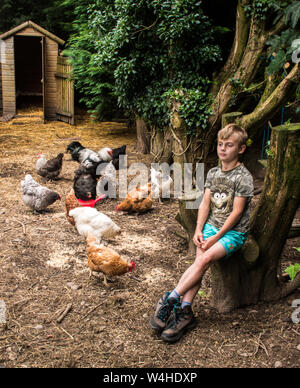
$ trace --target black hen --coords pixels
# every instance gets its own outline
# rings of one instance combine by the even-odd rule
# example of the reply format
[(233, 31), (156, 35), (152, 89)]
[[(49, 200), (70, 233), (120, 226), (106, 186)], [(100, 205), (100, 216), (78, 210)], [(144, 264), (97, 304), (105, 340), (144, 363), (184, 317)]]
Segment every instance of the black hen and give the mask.
[(123, 145), (123, 146), (113, 149), (112, 150), (112, 158), (114, 159), (118, 159), (120, 155), (126, 155), (126, 145)]
[(81, 144), (80, 142), (71, 142), (67, 147), (66, 152), (69, 153), (67, 152), (71, 153), (72, 159), (75, 161), (79, 162), (79, 151), (83, 150), (84, 148)]
[(75, 196), (79, 199), (84, 200), (82, 201), (87, 201), (91, 199), (96, 199), (96, 187), (97, 183), (96, 174), (96, 166), (88, 168), (83, 165), (81, 165), (75, 172), (73, 187)]
[(122, 155), (126, 155), (126, 145), (123, 145), (123, 146), (113, 149), (112, 150), (112, 163), (117, 171), (118, 169), (119, 171), (119, 157)]
[(102, 159), (98, 153), (94, 151), (84, 147), (78, 142), (71, 142), (67, 147), (67, 153), (70, 152), (73, 160), (78, 162), (81, 163), (89, 160), (89, 164), (99, 163)]

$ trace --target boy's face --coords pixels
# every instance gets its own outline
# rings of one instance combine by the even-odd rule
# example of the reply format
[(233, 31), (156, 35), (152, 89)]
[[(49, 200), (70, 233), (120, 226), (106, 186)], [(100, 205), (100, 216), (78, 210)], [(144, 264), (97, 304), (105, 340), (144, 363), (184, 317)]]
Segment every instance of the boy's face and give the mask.
[(234, 134), (229, 137), (230, 138), (224, 139), (218, 139), (217, 153), (220, 160), (223, 162), (229, 163), (235, 160), (238, 160), (238, 155), (243, 153), (245, 151), (246, 147), (245, 145), (240, 145), (238, 139), (238, 137)]

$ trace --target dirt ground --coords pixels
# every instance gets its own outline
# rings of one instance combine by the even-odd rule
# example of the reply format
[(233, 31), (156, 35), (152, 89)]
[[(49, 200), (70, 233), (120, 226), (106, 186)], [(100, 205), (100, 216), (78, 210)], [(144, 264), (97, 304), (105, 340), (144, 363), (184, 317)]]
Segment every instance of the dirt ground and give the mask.
[[(126, 143), (128, 147), (128, 164), (139, 161), (151, 164), (151, 156), (138, 154), (135, 150), (135, 135), (128, 132), (126, 125), (118, 123), (93, 123), (87, 117), (79, 116), (75, 127), (61, 122), (42, 124), (40, 117), (19, 117), (8, 123), (0, 123), (0, 147), (1, 151), (0, 184), (0, 298), (6, 304), (6, 323), (0, 324), (0, 366), (9, 368), (54, 367), (59, 368), (114, 367), (223, 367), (289, 367), (300, 367), (300, 324), (292, 323), (291, 316), (295, 309), (291, 305), (293, 300), (300, 299), (300, 289), (292, 295), (276, 303), (263, 303), (238, 309), (228, 314), (220, 314), (209, 305), (210, 283), (210, 273), (205, 276), (201, 296), (197, 295), (194, 305), (194, 310), (199, 326), (175, 344), (171, 345), (165, 343), (149, 329), (148, 322), (153, 310), (153, 305), (165, 290), (173, 289), (180, 276), (191, 262), (192, 258), (187, 255), (187, 246), (182, 228), (174, 219), (178, 206), (175, 199), (156, 204), (153, 211), (143, 215), (118, 214), (115, 210), (116, 200), (97, 204), (97, 209), (111, 217), (122, 229), (122, 236), (110, 243), (124, 258), (136, 260), (136, 272), (112, 279), (107, 289), (103, 284), (101, 275), (89, 278), (85, 241), (67, 221), (65, 215), (64, 198), (72, 186), (73, 175), (78, 164), (65, 155), (61, 178), (53, 182), (46, 182), (35, 173), (36, 153), (43, 152), (48, 158), (65, 151), (67, 145), (75, 138), (88, 147), (96, 150), (105, 146), (116, 147)], [(61, 194), (62, 200), (55, 203), (43, 214), (35, 215), (22, 203), (20, 184), (26, 173), (30, 173), (39, 182)], [(300, 246), (300, 238), (288, 240), (282, 256), (282, 269), (300, 260), (300, 254), (293, 248)], [(57, 319), (70, 303), (71, 309), (60, 324)]]

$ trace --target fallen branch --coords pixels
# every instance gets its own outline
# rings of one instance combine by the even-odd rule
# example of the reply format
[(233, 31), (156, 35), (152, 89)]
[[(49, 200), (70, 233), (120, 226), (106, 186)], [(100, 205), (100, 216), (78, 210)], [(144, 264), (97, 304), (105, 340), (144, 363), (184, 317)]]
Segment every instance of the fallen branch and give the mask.
[(61, 323), (62, 321), (69, 312), (70, 311), (72, 307), (72, 303), (71, 303), (69, 304), (68, 304), (66, 308), (57, 319), (57, 321), (56, 319), (57, 323)]
[(23, 229), (23, 234), (26, 234), (26, 228), (24, 224), (20, 221), (16, 219), (14, 220), (21, 225)]
[(88, 316), (88, 315), (99, 307), (104, 303), (102, 302), (100, 303), (94, 307), (89, 311), (88, 312), (88, 313), (84, 315), (81, 319), (82, 320)]

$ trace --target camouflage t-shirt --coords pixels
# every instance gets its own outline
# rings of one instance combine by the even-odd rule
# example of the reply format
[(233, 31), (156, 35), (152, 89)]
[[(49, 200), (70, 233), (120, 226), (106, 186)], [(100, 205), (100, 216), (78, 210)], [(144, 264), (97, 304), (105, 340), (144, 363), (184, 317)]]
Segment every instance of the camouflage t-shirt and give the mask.
[(211, 200), (209, 216), (207, 222), (219, 229), (221, 228), (232, 211), (233, 209), (233, 205), (234, 197), (247, 197), (246, 204), (241, 218), (237, 224), (232, 229), (238, 232), (244, 233), (249, 231), (250, 209), (251, 198), (253, 195), (253, 179), (251, 174), (242, 163), (240, 165), (229, 171), (222, 171), (220, 166), (213, 168), (208, 172), (205, 185), (205, 188), (209, 188), (211, 192)]

